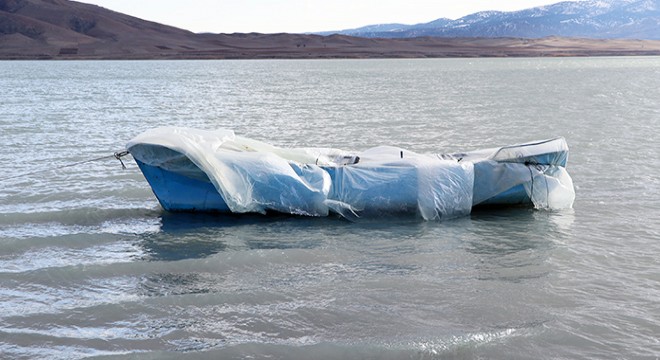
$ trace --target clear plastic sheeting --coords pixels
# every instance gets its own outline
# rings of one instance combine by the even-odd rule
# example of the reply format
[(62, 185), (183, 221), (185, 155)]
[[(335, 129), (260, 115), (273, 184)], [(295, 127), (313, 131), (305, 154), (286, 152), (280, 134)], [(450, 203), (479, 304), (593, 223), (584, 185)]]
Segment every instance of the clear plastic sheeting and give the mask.
[(502, 147), (498, 149), (488, 159), (500, 162), (514, 162), (532, 164), (545, 164), (565, 165), (568, 157), (568, 146), (564, 138), (559, 138)]
[[(149, 130), (135, 138), (126, 146), (129, 150), (137, 144), (150, 144), (163, 146), (181, 153), (205, 173), (218, 191), (231, 211), (237, 213), (257, 212), (264, 213), (268, 210), (295, 214), (315, 216), (328, 216), (328, 207), (324, 204), (331, 185), (329, 175), (317, 165), (300, 163), (299, 160), (315, 161), (313, 151), (302, 149), (296, 150), (276, 148), (268, 144), (237, 136), (230, 130), (206, 131), (182, 128), (158, 128)], [(159, 161), (156, 153), (153, 158), (139, 159), (144, 163), (155, 165)], [(290, 160), (284, 157), (294, 158), (299, 161)]]
[(552, 139), (500, 147), (446, 155), (438, 155), (442, 158), (453, 159), (460, 162), (470, 162), (474, 163), (475, 181), (473, 199), (473, 205), (515, 205), (532, 203), (537, 209), (547, 209), (558, 210), (572, 207), (575, 197), (575, 193), (572, 180), (565, 168), (568, 158), (569, 150), (566, 140), (562, 137)]
[(563, 138), (446, 155), (426, 155), (391, 146), (375, 147), (362, 152), (351, 152), (333, 148), (282, 148), (236, 135), (230, 130), (207, 131), (174, 127), (149, 130), (130, 141), (127, 146), (140, 165), (164, 208), (174, 210), (250, 212), (263, 213), (270, 211), (312, 216), (326, 216), (330, 213), (336, 213), (348, 218), (389, 214), (414, 213), (428, 220), (444, 219), (469, 214), (473, 206), (533, 205), (540, 209), (560, 209), (572, 207), (575, 197), (572, 181), (565, 168), (568, 157), (568, 146)]
[[(284, 149), (254, 140), (237, 136), (230, 130), (205, 131), (192, 129), (167, 127), (149, 130), (130, 141), (126, 147), (130, 150), (140, 144), (158, 145), (183, 154), (209, 178), (232, 212), (238, 213), (275, 211), (310, 216), (327, 216), (331, 211), (347, 217), (387, 213), (414, 212), (428, 220), (441, 219), (469, 214), (472, 206), (474, 175), (472, 164), (440, 159), (436, 156), (423, 155), (392, 147), (377, 147), (358, 154), (331, 148), (300, 148)], [(139, 153), (141, 162), (155, 166), (164, 164), (157, 152), (149, 153)]]
[(426, 220), (435, 220), (466, 215), (470, 213), (472, 205), (472, 192), (474, 179), (472, 163), (460, 163), (387, 146), (383, 146), (370, 149), (359, 154), (360, 162), (354, 165), (327, 169), (331, 174), (333, 181), (330, 197), (350, 206), (357, 213), (372, 216), (384, 213), (403, 213), (416, 212)]
[(502, 163), (492, 160), (482, 160), (474, 163), (474, 170), (475, 176), (473, 200), (474, 205), (480, 204), (514, 187), (530, 181), (533, 173), (528, 166), (518, 163)]
[(524, 184), (526, 192), (537, 209), (560, 209), (571, 208), (575, 198), (575, 193), (572, 179), (564, 167), (556, 166), (544, 166), (538, 165), (533, 172), (532, 179)]

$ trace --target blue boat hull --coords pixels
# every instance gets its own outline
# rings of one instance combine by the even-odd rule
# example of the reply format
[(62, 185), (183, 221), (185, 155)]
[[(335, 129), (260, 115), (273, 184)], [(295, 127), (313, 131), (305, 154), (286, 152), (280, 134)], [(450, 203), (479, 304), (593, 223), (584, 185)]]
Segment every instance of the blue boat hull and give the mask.
[(170, 211), (203, 212), (231, 212), (225, 201), (207, 177), (205, 181), (201, 179), (188, 177), (156, 166), (147, 165), (139, 160), (135, 159), (139, 167), (152, 189), (156, 197), (164, 209)]

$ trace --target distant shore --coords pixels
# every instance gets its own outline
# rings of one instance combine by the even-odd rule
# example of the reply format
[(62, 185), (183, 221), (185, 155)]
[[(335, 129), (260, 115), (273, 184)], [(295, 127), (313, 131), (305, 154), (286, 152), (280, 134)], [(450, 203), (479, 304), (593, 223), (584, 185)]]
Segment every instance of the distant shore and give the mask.
[(507, 38), (446, 38), (430, 37), (399, 39), (373, 39), (336, 35), (326, 36), (290, 34), (199, 34), (196, 42), (187, 45), (179, 39), (170, 44), (161, 42), (156, 44), (143, 41), (121, 43), (101, 41), (79, 44), (55, 44), (41, 43), (41, 47), (19, 39), (0, 39), (0, 60), (82, 60), (178, 59), (355, 59), (378, 58), (466, 58), (489, 57), (571, 57), (594, 56), (660, 56), (660, 40), (609, 40), (553, 37), (537, 39)]

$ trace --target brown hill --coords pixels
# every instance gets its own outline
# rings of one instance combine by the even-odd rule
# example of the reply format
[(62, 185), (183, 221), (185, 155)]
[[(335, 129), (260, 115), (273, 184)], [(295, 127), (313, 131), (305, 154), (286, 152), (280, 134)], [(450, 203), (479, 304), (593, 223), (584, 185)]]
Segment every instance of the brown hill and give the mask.
[(491, 39), (481, 38), (434, 38), (430, 37), (407, 39), (370, 39), (337, 35), (327, 36), (292, 34), (196, 34), (188, 31), (143, 20), (93, 5), (66, 0), (0, 0), (0, 59), (179, 59), (270, 58), (313, 58), (432, 57), (523, 56), (649, 55), (660, 55), (660, 41), (618, 40), (604, 40), (561, 38), (526, 39), (508, 38)]

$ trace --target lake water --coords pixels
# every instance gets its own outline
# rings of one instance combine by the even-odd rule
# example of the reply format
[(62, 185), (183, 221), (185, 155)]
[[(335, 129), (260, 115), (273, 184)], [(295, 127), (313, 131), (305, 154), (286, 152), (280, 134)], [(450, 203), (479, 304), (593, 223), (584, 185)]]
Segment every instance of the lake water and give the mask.
[[(251, 61), (0, 62), (0, 145), (0, 358), (6, 359), (151, 358), (366, 358), (370, 359), (523, 358), (660, 358), (660, 57), (623, 57), (613, 58)], [(471, 216), (442, 222), (396, 219), (350, 222), (335, 218), (312, 218), (173, 214), (162, 211), (133, 160), (125, 157), (126, 170), (110, 155), (143, 130), (164, 125), (234, 129), (236, 133), (284, 146), (332, 146), (355, 151), (386, 143), (421, 152), (451, 152), (564, 136), (571, 148), (568, 169), (577, 188), (574, 209), (561, 211), (522, 209), (474, 212)]]

